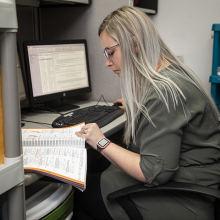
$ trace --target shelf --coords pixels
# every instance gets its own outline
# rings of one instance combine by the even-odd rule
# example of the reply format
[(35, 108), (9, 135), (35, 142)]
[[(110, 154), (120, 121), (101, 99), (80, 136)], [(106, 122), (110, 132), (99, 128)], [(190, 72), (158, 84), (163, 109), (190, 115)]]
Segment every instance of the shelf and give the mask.
[(40, 3), (40, 1), (38, 0), (16, 0), (16, 5), (21, 6), (37, 7), (39, 7)]
[(42, 0), (41, 3), (41, 5), (50, 4), (77, 4), (75, 3), (84, 4), (89, 4), (89, 0)]
[(0, 177), (1, 181), (0, 190), (0, 195), (5, 192), (14, 187), (24, 182), (24, 177), (23, 160), (23, 156), (19, 156), (21, 157), (11, 158), (4, 158), (4, 164), (0, 165)]
[(143, 8), (137, 7), (133, 7), (138, 9), (145, 13), (153, 15), (157, 13), (157, 11), (156, 10)]
[(50, 5), (65, 4), (69, 5), (80, 4), (89, 4), (90, 0), (16, 0), (16, 5), (21, 6), (38, 7), (46, 5)]

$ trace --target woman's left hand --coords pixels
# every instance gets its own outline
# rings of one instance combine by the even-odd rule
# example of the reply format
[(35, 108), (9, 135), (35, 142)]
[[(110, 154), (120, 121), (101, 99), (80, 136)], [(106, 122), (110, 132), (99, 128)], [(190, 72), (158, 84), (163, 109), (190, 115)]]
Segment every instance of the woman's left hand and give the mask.
[(85, 138), (86, 142), (93, 148), (96, 150), (97, 150), (97, 143), (101, 138), (105, 137), (101, 131), (96, 123), (89, 123), (91, 124), (86, 124), (86, 125), (82, 127), (81, 131), (75, 133), (76, 135), (76, 136)]

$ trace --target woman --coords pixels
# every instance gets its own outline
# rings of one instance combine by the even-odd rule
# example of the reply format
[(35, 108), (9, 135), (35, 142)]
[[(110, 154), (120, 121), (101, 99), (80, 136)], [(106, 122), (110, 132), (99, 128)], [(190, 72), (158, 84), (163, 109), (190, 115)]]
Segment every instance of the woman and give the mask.
[[(121, 87), (122, 99), (115, 101), (123, 103), (122, 108), (126, 109), (127, 121), (124, 134), (124, 141), (128, 148), (126, 149), (102, 139), (104, 136), (96, 124), (88, 124), (84, 126), (82, 131), (76, 133), (79, 137), (84, 137), (89, 145), (100, 153), (112, 163), (105, 171), (93, 172), (88, 175), (87, 190), (83, 193), (77, 192), (76, 200), (75, 219), (107, 219), (124, 220), (128, 219), (122, 208), (115, 203), (106, 200), (107, 194), (122, 188), (141, 182), (145, 183), (146, 187), (151, 187), (160, 185), (170, 181), (194, 183), (217, 188), (220, 181), (220, 132), (219, 113), (213, 101), (193, 72), (176, 58), (162, 40), (157, 32), (150, 19), (142, 12), (134, 8), (125, 6), (109, 14), (104, 20), (99, 29), (100, 40), (106, 59), (105, 67), (110, 67), (121, 79)], [(206, 197), (198, 195), (166, 192), (148, 192), (137, 195), (131, 195), (131, 198), (144, 218), (158, 220), (186, 219), (209, 220), (214, 220), (213, 201)]]

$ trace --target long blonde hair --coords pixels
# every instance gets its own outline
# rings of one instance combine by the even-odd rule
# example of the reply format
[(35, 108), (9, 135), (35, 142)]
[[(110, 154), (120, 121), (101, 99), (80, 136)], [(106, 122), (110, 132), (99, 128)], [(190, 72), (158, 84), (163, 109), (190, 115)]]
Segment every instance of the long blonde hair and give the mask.
[[(219, 118), (219, 113), (214, 102), (202, 84), (192, 71), (176, 58), (160, 37), (149, 17), (139, 10), (128, 6), (124, 6), (109, 14), (103, 21), (98, 32), (99, 36), (104, 30), (119, 43), (122, 54), (121, 77), (121, 91), (124, 101), (126, 109), (127, 119), (124, 136), (124, 142), (129, 145), (131, 137), (135, 143), (135, 117), (140, 110), (150, 122), (154, 125), (148, 113), (148, 109), (142, 104), (144, 98), (148, 93), (150, 86), (154, 88), (169, 111), (169, 105), (167, 96), (162, 93), (161, 88), (165, 88), (166, 94), (170, 93), (171, 100), (174, 107), (184, 100), (185, 97), (181, 90), (172, 80), (157, 72), (157, 66), (161, 64), (161, 68), (165, 68), (167, 64), (174, 64), (175, 68), (174, 74), (180, 74), (197, 86), (200, 91), (210, 102), (215, 113), (217, 121)], [(136, 52), (136, 48), (138, 49), (138, 53)]]

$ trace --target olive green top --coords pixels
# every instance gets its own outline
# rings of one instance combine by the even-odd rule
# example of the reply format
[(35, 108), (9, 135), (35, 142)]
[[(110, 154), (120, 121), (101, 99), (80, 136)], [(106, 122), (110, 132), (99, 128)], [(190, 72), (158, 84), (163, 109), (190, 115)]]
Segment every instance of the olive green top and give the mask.
[[(195, 183), (216, 188), (220, 181), (220, 125), (207, 98), (202, 95), (198, 88), (182, 76), (175, 74), (170, 70), (160, 71), (177, 84), (182, 91), (186, 99), (179, 102), (177, 106), (173, 105), (168, 93), (169, 112), (155, 90), (151, 88), (143, 103), (147, 108), (150, 116), (155, 126), (150, 123), (143, 114), (139, 112), (136, 117), (136, 123), (137, 127), (136, 136), (136, 146), (132, 142), (128, 149), (141, 154), (140, 166), (143, 173), (147, 180), (146, 187), (158, 186), (171, 180), (179, 182)], [(188, 219), (206, 219), (213, 220), (212, 213), (212, 200), (196, 195), (166, 192), (154, 192), (150, 193), (146, 192), (138, 195), (131, 195), (132, 200), (140, 211), (142, 215), (154, 220), (167, 219), (171, 220)], [(139, 181), (129, 176), (118, 169), (112, 164), (101, 176), (101, 188), (103, 199), (108, 210), (113, 219), (118, 220), (122, 219), (127, 220), (129, 219), (120, 206), (114, 201), (107, 201), (106, 196), (110, 193), (119, 189), (139, 183)], [(162, 89), (163, 94), (166, 94), (163, 88)]]

